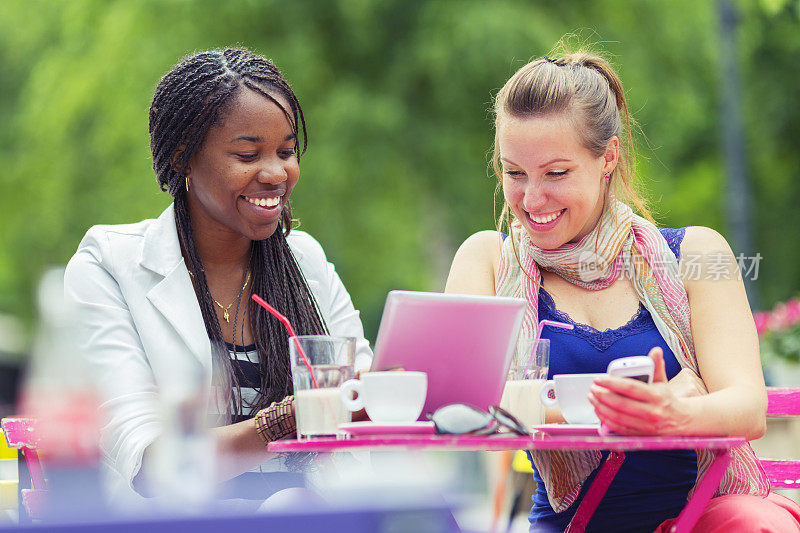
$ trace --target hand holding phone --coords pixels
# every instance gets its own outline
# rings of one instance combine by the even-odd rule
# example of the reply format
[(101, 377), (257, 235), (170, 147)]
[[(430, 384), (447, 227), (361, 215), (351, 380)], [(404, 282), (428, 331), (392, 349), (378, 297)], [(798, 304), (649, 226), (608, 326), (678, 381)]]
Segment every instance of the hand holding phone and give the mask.
[(653, 382), (654, 366), (654, 362), (649, 356), (631, 356), (617, 359), (610, 362), (607, 368), (607, 374), (616, 376), (632, 378), (649, 384)]

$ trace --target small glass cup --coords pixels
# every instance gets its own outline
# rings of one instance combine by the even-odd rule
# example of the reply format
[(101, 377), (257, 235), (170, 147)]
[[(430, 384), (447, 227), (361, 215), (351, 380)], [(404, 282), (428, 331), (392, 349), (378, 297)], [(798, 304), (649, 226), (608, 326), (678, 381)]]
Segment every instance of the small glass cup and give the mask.
[(549, 339), (540, 339), (536, 347), (536, 352), (532, 353), (534, 346), (534, 341), (519, 344), (514, 356), (500, 403), (500, 407), (506, 410), (517, 418), (531, 432), (533, 427), (544, 423), (544, 408), (541, 402), (539, 392), (547, 379), (549, 367), (550, 343)]
[[(294, 389), (295, 414), (298, 439), (316, 436), (342, 436), (337, 426), (350, 421), (351, 413), (345, 407), (340, 397), (340, 388), (343, 383), (355, 377), (354, 366), (356, 347), (356, 339), (352, 337), (339, 337), (323, 335), (289, 337), (290, 358)], [(298, 342), (309, 362), (316, 382), (316, 388), (308, 367), (303, 360), (297, 348)]]

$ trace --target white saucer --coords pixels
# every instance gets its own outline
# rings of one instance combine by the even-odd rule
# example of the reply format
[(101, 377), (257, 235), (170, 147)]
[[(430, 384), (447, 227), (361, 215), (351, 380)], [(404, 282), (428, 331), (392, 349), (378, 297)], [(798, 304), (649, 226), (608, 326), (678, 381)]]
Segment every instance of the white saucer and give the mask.
[(363, 421), (340, 424), (337, 428), (352, 435), (370, 435), (421, 434), (435, 434), (435, 429), (433, 422), (423, 421), (418, 421), (406, 423), (378, 423), (370, 421)]
[(558, 423), (551, 423), (534, 426), (533, 429), (551, 435), (580, 435), (587, 436), (599, 435), (600, 424), (580, 424)]

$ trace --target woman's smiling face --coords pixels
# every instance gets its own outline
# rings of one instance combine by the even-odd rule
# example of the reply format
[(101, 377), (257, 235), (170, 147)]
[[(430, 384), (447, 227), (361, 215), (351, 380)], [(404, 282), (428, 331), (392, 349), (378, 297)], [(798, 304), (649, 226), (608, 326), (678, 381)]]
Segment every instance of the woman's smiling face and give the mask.
[(582, 145), (573, 121), (564, 116), (552, 116), (521, 118), (502, 117), (498, 125), (497, 136), (502, 172), (502, 185), (505, 199), (511, 211), (526, 229), (534, 245), (543, 249), (555, 249), (567, 243), (576, 242), (592, 230), (601, 216), (606, 196), (606, 174), (613, 170), (618, 157), (618, 140), (615, 136), (609, 141), (606, 153), (598, 157)]
[(220, 236), (228, 232), (252, 240), (262, 240), (272, 235), (277, 229), (282, 211), (299, 177), (299, 166), (295, 151), (297, 135), (284, 109), (290, 110), (288, 102), (278, 94), (270, 93), (282, 105), (283, 109), (268, 98), (243, 86), (223, 114), (221, 123), (210, 129), (201, 147), (190, 160), (188, 201), (195, 231), (216, 233)]

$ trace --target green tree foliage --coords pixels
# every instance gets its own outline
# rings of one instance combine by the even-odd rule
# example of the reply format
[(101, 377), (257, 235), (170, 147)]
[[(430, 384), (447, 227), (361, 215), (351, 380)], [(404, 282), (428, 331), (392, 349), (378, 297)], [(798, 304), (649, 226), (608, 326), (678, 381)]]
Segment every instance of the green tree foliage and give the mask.
[[(441, 290), (455, 248), (472, 232), (494, 226), (494, 180), (486, 167), (492, 140), (490, 98), (510, 74), (529, 59), (547, 53), (565, 33), (577, 32), (576, 42), (599, 43), (619, 69), (633, 110), (646, 136), (637, 136), (640, 173), (648, 187), (659, 221), (668, 226), (707, 225), (726, 233), (722, 190), (725, 180), (719, 153), (717, 16), (714, 3), (687, 0), (491, 2), (333, 0), (324, 2), (141, 0), (13, 0), (0, 3), (0, 224), (0, 311), (31, 318), (31, 287), (46, 264), (66, 263), (90, 225), (129, 222), (156, 216), (170, 201), (157, 187), (150, 164), (146, 112), (158, 78), (182, 56), (196, 50), (240, 44), (272, 57), (293, 84), (306, 111), (311, 142), (292, 203), (303, 226), (322, 242), (364, 315), (368, 333), (374, 335), (385, 295), (389, 289)], [(765, 306), (794, 293), (800, 284), (798, 149), (800, 87), (796, 75), (800, 37), (797, 2), (789, 0), (741, 1), (740, 45), (749, 159), (756, 209), (756, 240), (764, 258), (760, 273)]]

